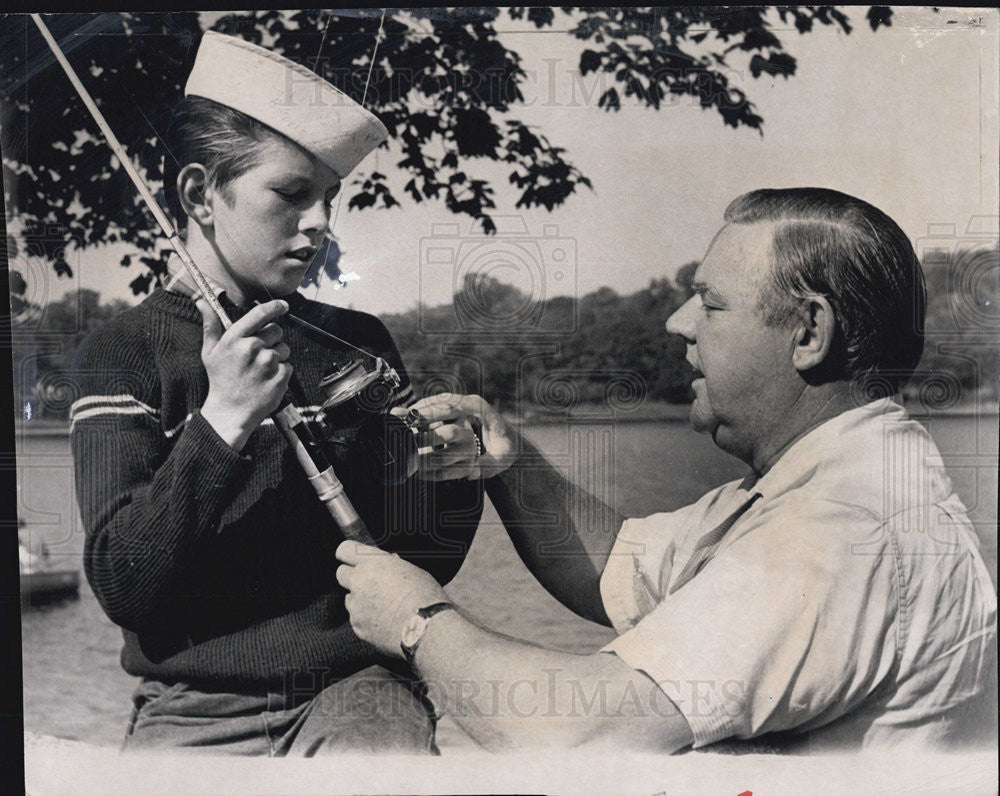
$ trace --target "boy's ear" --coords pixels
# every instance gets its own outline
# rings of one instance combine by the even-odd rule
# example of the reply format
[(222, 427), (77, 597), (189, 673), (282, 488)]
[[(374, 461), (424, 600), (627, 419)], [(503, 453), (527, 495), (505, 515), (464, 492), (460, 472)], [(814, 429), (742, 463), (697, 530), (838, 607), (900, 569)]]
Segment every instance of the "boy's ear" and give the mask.
[(180, 203), (186, 215), (193, 221), (201, 226), (207, 226), (213, 224), (213, 214), (211, 200), (211, 191), (208, 184), (208, 176), (205, 167), (199, 163), (190, 163), (183, 167), (178, 174), (176, 186)]
[(804, 300), (799, 310), (799, 319), (795, 335), (795, 345), (792, 356), (792, 363), (798, 371), (806, 371), (818, 366), (827, 358), (834, 340), (836, 329), (836, 320), (832, 306), (825, 296), (811, 296)]

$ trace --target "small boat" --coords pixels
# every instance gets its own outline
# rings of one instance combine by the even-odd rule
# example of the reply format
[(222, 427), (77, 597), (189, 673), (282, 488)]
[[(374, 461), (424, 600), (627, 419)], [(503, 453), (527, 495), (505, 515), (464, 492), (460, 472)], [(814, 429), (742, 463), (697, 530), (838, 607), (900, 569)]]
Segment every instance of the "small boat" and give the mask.
[(74, 570), (42, 570), (20, 575), (20, 594), (22, 602), (26, 602), (33, 605), (79, 596), (79, 572)]
[(71, 569), (59, 569), (48, 566), (48, 556), (38, 556), (30, 552), (23, 545), (19, 545), (20, 579), (20, 597), (22, 605), (38, 605), (79, 596), (79, 571)]

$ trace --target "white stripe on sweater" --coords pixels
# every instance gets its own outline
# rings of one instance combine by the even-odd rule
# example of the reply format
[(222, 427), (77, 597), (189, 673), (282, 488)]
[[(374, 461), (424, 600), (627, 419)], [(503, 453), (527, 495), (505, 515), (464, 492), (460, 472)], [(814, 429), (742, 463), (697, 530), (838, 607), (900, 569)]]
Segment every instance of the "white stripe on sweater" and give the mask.
[[(159, 416), (159, 410), (154, 408), (132, 396), (127, 394), (118, 394), (114, 395), (98, 395), (86, 396), (75, 401), (70, 408), (71, 419), (75, 414), (95, 405), (105, 404), (122, 405), (135, 407), (155, 416)], [(113, 407), (107, 407), (110, 411)]]
[(74, 429), (77, 423), (94, 417), (112, 415), (118, 416), (125, 415), (140, 415), (148, 417), (155, 422), (157, 421), (156, 415), (150, 413), (143, 408), (138, 406), (124, 406), (120, 407), (97, 407), (78, 411), (72, 416), (71, 420), (70, 431)]
[(192, 413), (189, 413), (178, 425), (171, 429), (164, 431), (164, 435), (168, 438), (171, 438), (183, 429), (193, 416)]
[[(71, 422), (70, 431), (74, 429), (77, 422), (101, 416), (114, 416), (145, 415), (154, 420), (159, 420), (160, 410), (153, 408), (129, 395), (108, 395), (106, 396), (89, 396), (79, 399), (71, 406), (70, 413)], [(189, 412), (184, 419), (171, 429), (164, 430), (164, 436), (169, 439), (177, 435), (191, 419), (193, 414)], [(304, 418), (310, 416), (314, 418), (321, 413), (321, 407), (317, 405), (296, 408)], [(409, 395), (411, 400), (402, 402), (405, 406), (412, 401), (412, 389), (408, 387), (396, 399)], [(273, 425), (273, 419), (269, 417), (263, 420), (261, 425)]]

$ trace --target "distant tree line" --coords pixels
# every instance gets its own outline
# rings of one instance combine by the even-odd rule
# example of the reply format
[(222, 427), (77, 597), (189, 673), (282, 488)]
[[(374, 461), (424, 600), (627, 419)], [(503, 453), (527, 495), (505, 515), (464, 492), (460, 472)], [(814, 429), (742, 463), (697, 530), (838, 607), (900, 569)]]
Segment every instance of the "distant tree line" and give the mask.
[[(685, 403), (692, 399), (684, 340), (665, 334), (664, 322), (691, 294), (690, 284), (697, 262), (682, 266), (673, 278), (654, 279), (642, 290), (623, 296), (607, 286), (579, 298), (535, 296), (485, 275), (468, 275), (450, 304), (436, 307), (417, 306), (403, 313), (381, 316), (396, 340), (419, 395), (447, 392), (477, 392), (507, 411), (565, 411), (573, 409), (627, 412), (647, 402)], [(1000, 251), (992, 247), (967, 250), (928, 252), (923, 261), (929, 293), (925, 354), (905, 394), (930, 411), (947, 409), (978, 396), (995, 403), (1000, 397), (1000, 306)], [(14, 354), (14, 407), (20, 417), (65, 418), (76, 393), (73, 374), (69, 371), (73, 351), (86, 334), (129, 306), (121, 299), (102, 304), (96, 291), (80, 290), (39, 308), (26, 300), (23, 279), (13, 270), (10, 277)]]
[(423, 394), (444, 391), (477, 392), (504, 408), (566, 410), (585, 405), (627, 410), (649, 400), (683, 403), (690, 401), (690, 368), (684, 360), (684, 341), (664, 333), (664, 320), (688, 298), (690, 279), (697, 262), (681, 268), (675, 281), (665, 278), (653, 279), (645, 289), (623, 296), (607, 286), (577, 299), (563, 296), (542, 299), (484, 275), (469, 274), (449, 305), (430, 308), (422, 307), (382, 317), (398, 343), (417, 390)]

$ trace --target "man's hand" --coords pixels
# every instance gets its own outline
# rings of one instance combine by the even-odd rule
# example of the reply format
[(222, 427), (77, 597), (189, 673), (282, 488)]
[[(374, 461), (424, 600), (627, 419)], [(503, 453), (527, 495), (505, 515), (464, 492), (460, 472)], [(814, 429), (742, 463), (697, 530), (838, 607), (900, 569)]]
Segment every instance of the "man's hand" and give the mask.
[(277, 408), (286, 391), (292, 371), (287, 344), (282, 342), (283, 330), (273, 321), (288, 311), (288, 304), (281, 300), (270, 301), (256, 306), (224, 332), (221, 321), (202, 297), (196, 303), (203, 319), (203, 336), (202, 358), (209, 378), (209, 392), (200, 413), (237, 453), (244, 447), (250, 435), (270, 413)]
[(402, 657), (401, 644), (403, 626), (416, 611), (423, 607), (449, 599), (445, 592), (430, 574), (395, 555), (355, 541), (345, 541), (337, 547), (336, 556), (343, 564), (336, 571), (337, 581), (349, 592), (345, 601), (353, 629), (360, 638), (370, 643), (384, 654)]
[[(418, 477), (432, 481), (441, 481), (463, 479), (475, 480), (491, 478), (508, 468), (516, 459), (516, 446), (513, 432), (487, 401), (478, 395), (459, 395), (444, 393), (422, 399), (408, 409), (400, 408), (392, 410), (396, 415), (417, 411), (426, 430), (420, 434), (420, 448), (428, 450), (419, 457)], [(474, 428), (478, 428), (481, 446), (477, 446)]]

